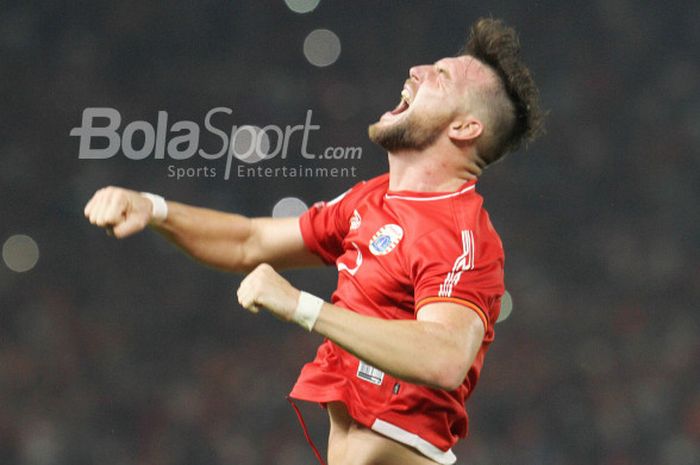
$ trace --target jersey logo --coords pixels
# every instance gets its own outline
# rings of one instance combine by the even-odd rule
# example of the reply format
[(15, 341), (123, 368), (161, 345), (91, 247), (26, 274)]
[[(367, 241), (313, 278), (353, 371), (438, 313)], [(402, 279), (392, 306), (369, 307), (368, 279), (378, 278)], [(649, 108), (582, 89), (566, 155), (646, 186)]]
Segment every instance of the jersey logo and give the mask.
[(370, 241), (369, 248), (372, 254), (379, 256), (389, 254), (398, 245), (404, 234), (403, 228), (395, 224), (388, 224), (381, 227), (373, 236)]
[(474, 238), (472, 230), (462, 230), (461, 233), (463, 252), (455, 261), (451, 272), (448, 273), (444, 281), (440, 286), (438, 297), (451, 297), (453, 289), (458, 283), (461, 277), (462, 272), (474, 269)]
[(357, 253), (355, 260), (355, 266), (351, 268), (340, 260), (338, 260), (337, 265), (338, 272), (343, 271), (347, 271), (349, 274), (354, 276), (357, 272), (362, 264), (363, 260), (362, 254), (360, 249), (353, 241), (351, 244), (355, 249)]
[(358, 211), (354, 210), (353, 214), (350, 220), (350, 231), (356, 230), (360, 228), (361, 222), (361, 217)]

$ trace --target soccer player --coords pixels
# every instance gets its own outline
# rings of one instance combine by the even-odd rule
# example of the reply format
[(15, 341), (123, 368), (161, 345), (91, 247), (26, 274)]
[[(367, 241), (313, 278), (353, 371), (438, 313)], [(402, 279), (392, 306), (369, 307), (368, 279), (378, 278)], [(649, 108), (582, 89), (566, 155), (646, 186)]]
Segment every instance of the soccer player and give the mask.
[[(540, 133), (542, 117), (538, 104), (538, 92), (530, 73), (520, 60), (517, 33), (495, 19), (481, 19), (473, 25), (463, 54), (410, 69), (398, 106), (369, 127), (369, 137), (388, 151), (389, 173), (359, 184), (330, 202), (316, 204), (298, 219), (249, 218), (165, 201), (162, 197), (114, 187), (101, 188), (85, 206), (85, 215), (97, 226), (108, 228), (120, 239), (144, 229), (148, 224), (197, 260), (227, 270), (247, 273), (236, 294), (241, 305), (254, 313), (262, 309), (326, 337), (313, 361), (304, 366), (290, 396), (295, 399), (316, 402), (326, 405), (330, 419), (328, 457), (329, 465), (386, 465), (453, 464), (457, 459), (450, 448), (467, 433), (466, 401), (476, 385), (494, 329), (504, 288), (502, 244), (474, 187), (484, 168)], [(335, 264), (338, 270), (338, 286), (329, 303), (296, 288), (276, 272), (281, 268)]]

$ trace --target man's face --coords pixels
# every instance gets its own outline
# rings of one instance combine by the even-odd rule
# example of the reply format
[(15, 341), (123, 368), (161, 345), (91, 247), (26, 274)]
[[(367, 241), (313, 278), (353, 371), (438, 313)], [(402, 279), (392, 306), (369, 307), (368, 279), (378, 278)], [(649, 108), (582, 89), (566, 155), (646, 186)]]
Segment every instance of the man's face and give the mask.
[(431, 65), (412, 66), (409, 73), (410, 77), (405, 82), (399, 105), (393, 110), (383, 114), (378, 121), (369, 127), (369, 135), (371, 140), (391, 152), (402, 150), (421, 150), (430, 146), (440, 137), (447, 137), (446, 130), (451, 122), (461, 115), (468, 114), (470, 110), (469, 99), (469, 90), (474, 89), (494, 78), (492, 71), (473, 57), (465, 55), (457, 57), (444, 58)]

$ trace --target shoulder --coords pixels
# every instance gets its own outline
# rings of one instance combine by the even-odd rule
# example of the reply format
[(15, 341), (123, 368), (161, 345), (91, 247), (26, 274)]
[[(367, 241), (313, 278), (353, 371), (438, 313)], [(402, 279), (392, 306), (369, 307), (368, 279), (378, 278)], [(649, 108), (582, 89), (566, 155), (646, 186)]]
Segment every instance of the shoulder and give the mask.
[(502, 243), (499, 235), (490, 220), (489, 215), (483, 205), (483, 199), (475, 190), (467, 193), (437, 202), (416, 202), (414, 215), (407, 218), (408, 226), (412, 233), (409, 239), (409, 256), (419, 257), (422, 261), (428, 256), (436, 258), (454, 258), (455, 254), (479, 255), (490, 260), (502, 260), (504, 255)]
[[(393, 193), (386, 196), (391, 206), (392, 210), (398, 213), (409, 228), (414, 231), (413, 237), (417, 240), (421, 240), (429, 237), (437, 240), (446, 235), (450, 235), (466, 230), (475, 231), (490, 223), (489, 216), (483, 206), (483, 198), (476, 191), (473, 183), (460, 190), (452, 193), (438, 194), (424, 194), (420, 196), (413, 196)], [(489, 235), (495, 234), (495, 230), (491, 226), (487, 231)]]
[(458, 234), (458, 241), (464, 247), (471, 250), (472, 254), (478, 255), (483, 259), (502, 261), (504, 253), (501, 238), (492, 223), (488, 212), (484, 206), (484, 199), (477, 191), (472, 195), (455, 198), (453, 204), (454, 220), (451, 230)]

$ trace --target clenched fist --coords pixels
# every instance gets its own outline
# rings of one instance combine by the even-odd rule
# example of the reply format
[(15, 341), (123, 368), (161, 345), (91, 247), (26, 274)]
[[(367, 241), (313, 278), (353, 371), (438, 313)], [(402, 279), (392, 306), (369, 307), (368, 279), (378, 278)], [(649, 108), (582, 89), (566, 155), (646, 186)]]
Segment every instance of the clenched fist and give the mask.
[(238, 301), (242, 306), (253, 313), (257, 313), (262, 306), (277, 317), (285, 321), (289, 321), (293, 318), (299, 298), (300, 291), (295, 288), (268, 264), (261, 264), (245, 277), (237, 292)]
[(105, 228), (112, 232), (115, 237), (123, 238), (143, 230), (148, 224), (151, 219), (153, 205), (150, 200), (144, 197), (138, 192), (117, 187), (109, 186), (97, 191), (86, 205), (84, 213), (91, 223), (97, 226)]

